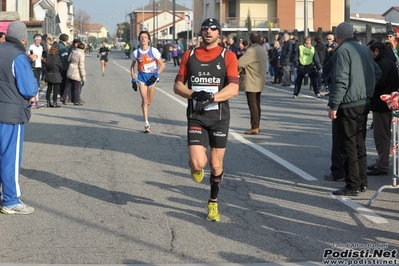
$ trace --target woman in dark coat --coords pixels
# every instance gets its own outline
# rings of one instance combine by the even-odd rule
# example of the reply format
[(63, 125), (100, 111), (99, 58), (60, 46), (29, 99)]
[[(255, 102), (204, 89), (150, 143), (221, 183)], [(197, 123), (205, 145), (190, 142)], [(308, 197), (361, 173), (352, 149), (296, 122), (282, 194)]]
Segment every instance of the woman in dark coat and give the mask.
[[(52, 107), (56, 108), (61, 106), (57, 102), (57, 96), (60, 90), (60, 84), (62, 80), (62, 77), (60, 72), (63, 68), (63, 64), (61, 60), (58, 55), (58, 45), (54, 45), (50, 48), (45, 65), (47, 75), (46, 76), (47, 86), (48, 84), (46, 95), (47, 107)], [(53, 103), (51, 103), (50, 98), (52, 92), (53, 94)]]
[(276, 41), (273, 43), (274, 49), (273, 47), (273, 52), (272, 56), (270, 60), (270, 64), (273, 66), (274, 70), (274, 81), (271, 83), (274, 84), (280, 84), (283, 76), (282, 71), (282, 64), (281, 66), (280, 61), (281, 53), (282, 49), (278, 41)]

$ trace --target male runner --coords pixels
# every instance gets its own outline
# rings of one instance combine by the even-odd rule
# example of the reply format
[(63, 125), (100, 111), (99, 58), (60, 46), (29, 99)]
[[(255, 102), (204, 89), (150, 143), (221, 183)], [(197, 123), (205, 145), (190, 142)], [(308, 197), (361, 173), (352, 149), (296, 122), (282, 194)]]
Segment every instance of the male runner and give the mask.
[[(145, 129), (144, 133), (150, 133), (150, 125), (148, 121), (148, 107), (152, 102), (154, 96), (155, 90), (155, 83), (159, 80), (159, 76), (165, 68), (165, 65), (162, 59), (161, 54), (155, 47), (150, 46), (151, 39), (148, 31), (141, 31), (138, 38), (141, 47), (133, 52), (133, 58), (131, 66), (131, 73), (133, 88), (135, 90), (137, 90), (137, 81), (139, 84), (140, 93), (142, 100), (142, 110), (145, 123)], [(134, 70), (135, 66), (137, 62), (137, 76)]]
[(207, 220), (212, 221), (220, 221), (217, 199), (223, 175), (223, 161), (228, 135), (230, 116), (229, 99), (238, 95), (239, 84), (238, 73), (238, 62), (235, 54), (219, 46), (220, 32), (220, 23), (215, 19), (207, 19), (202, 23), (201, 30), (202, 42), (201, 46), (185, 52), (182, 58), (179, 71), (175, 79), (174, 92), (184, 98), (188, 99), (187, 115), (188, 123), (188, 149), (190, 161), (191, 174), (195, 182), (201, 182), (204, 176), (204, 169), (208, 160), (206, 152), (208, 144), (211, 148), (209, 161), (211, 170), (210, 181), (211, 186), (210, 197), (207, 207), (208, 211)]
[(98, 56), (96, 57), (100, 57), (101, 67), (103, 77), (105, 74), (105, 69), (107, 65), (108, 61), (108, 54), (111, 53), (110, 49), (106, 46), (106, 42), (104, 41), (103, 40), (102, 45), (99, 50)]

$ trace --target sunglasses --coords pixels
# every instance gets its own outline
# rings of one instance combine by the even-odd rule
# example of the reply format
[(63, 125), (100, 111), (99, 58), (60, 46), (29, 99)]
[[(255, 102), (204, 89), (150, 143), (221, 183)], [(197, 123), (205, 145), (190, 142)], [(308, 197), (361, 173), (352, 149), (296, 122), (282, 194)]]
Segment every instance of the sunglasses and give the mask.
[(331, 37), (330, 39), (326, 39), (328, 40), (332, 40)]
[(385, 36), (388, 38), (393, 38), (395, 36), (389, 35)]
[(202, 26), (201, 29), (203, 31), (208, 31), (206, 30), (211, 29), (211, 31), (215, 31), (219, 29), (219, 27), (215, 25), (210, 25), (212, 26)]

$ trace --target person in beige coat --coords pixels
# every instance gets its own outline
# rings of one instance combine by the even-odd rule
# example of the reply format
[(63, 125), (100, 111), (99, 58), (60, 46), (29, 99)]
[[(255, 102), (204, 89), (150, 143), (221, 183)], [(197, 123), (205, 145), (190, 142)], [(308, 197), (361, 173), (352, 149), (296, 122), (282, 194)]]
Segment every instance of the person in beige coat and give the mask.
[(250, 117), (251, 129), (247, 130), (244, 134), (259, 134), (260, 128), (261, 107), (260, 105), (261, 93), (264, 89), (266, 78), (266, 68), (267, 54), (260, 44), (261, 42), (261, 37), (259, 33), (255, 32), (251, 32), (250, 39), (251, 44), (245, 53), (239, 58), (238, 62), (240, 77), (240, 88), (246, 92), (247, 100), (250, 112)]
[(74, 105), (83, 105), (81, 101), (80, 96), (81, 89), (86, 81), (85, 60), (85, 52), (84, 54), (85, 47), (85, 43), (79, 43), (76, 49), (72, 50), (68, 58), (69, 65), (67, 73), (67, 77), (69, 80), (66, 87), (61, 102), (66, 105), (65, 100), (71, 89), (73, 94)]

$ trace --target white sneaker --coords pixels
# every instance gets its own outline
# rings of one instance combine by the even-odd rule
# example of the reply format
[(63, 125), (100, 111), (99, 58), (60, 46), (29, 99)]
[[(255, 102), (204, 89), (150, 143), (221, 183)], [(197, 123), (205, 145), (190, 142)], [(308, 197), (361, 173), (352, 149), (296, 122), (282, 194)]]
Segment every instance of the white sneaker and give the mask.
[(22, 215), (31, 214), (34, 212), (34, 208), (33, 207), (29, 207), (22, 203), (13, 206), (7, 207), (3, 206), (0, 211), (4, 214), (18, 214)]
[(317, 98), (322, 98), (321, 94), (319, 92), (317, 95)]
[(145, 130), (144, 133), (150, 133), (150, 124), (145, 124), (145, 128), (144, 126)]

